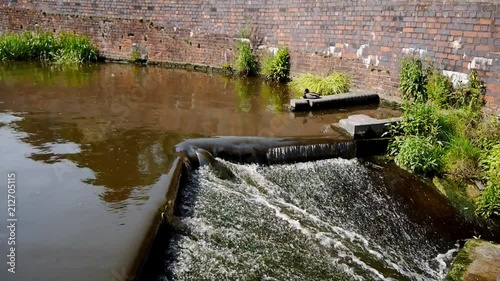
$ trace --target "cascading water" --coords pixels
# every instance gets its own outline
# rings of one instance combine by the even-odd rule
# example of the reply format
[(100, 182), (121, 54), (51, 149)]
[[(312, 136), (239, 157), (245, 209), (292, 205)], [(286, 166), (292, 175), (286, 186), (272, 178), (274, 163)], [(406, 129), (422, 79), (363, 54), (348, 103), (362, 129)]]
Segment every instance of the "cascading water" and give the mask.
[(338, 157), (351, 158), (355, 156), (355, 143), (351, 141), (347, 142), (329, 143), (319, 144), (291, 145), (287, 146), (270, 148), (266, 155), (269, 165), (270, 164), (301, 162), (315, 160)]
[(443, 280), (453, 254), (458, 248), (455, 239), (442, 238), (433, 226), (414, 219), (405, 203), (390, 194), (380, 173), (356, 160), (332, 159), (313, 162), (267, 166), (235, 164), (219, 160), (237, 176), (231, 180), (219, 178), (211, 166), (200, 167), (189, 179), (182, 192), (180, 210), (182, 224), (187, 231), (182, 234), (174, 234), (169, 243), (165, 265), (167, 273), (162, 273), (158, 280)]

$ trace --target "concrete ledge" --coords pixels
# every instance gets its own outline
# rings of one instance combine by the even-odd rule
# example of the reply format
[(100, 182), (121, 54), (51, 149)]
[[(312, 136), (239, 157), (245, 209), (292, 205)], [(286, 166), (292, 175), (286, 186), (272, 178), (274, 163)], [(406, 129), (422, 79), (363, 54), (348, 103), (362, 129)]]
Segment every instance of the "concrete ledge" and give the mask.
[(394, 122), (400, 122), (403, 118), (378, 119), (372, 118), (366, 115), (359, 114), (357, 115), (352, 115), (345, 119), (341, 119), (338, 125), (345, 130), (356, 139), (365, 138), (374, 138), (381, 137), (388, 129), (388, 125)]
[(290, 107), (292, 111), (302, 111), (311, 110), (330, 109), (373, 104), (380, 104), (380, 99), (377, 93), (346, 93), (345, 94), (341, 94), (325, 96), (319, 99), (292, 99), (290, 102)]

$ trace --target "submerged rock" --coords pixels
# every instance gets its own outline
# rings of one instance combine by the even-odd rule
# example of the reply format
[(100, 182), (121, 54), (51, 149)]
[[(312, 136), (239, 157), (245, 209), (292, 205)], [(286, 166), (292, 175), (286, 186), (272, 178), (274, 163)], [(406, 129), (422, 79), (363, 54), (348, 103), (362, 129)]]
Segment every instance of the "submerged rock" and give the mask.
[(467, 241), (462, 250), (457, 255), (447, 276), (446, 280), (459, 281), (459, 280), (470, 281), (495, 281), (500, 280), (500, 245), (478, 239), (472, 239)]

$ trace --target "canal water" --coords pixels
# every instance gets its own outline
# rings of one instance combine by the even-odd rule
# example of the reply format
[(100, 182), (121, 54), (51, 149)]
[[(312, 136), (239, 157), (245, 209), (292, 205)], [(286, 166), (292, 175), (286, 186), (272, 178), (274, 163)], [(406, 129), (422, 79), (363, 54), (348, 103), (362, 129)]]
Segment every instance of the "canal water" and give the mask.
[[(182, 70), (115, 64), (100, 64), (79, 67), (61, 66), (42, 66), (36, 63), (2, 63), (0, 68), (0, 185), (6, 187), (8, 173), (16, 172), (17, 198), (17, 273), (11, 276), (4, 270), (0, 271), (0, 280), (126, 280), (134, 278), (128, 273), (138, 266), (138, 257), (144, 256), (144, 246), (151, 238), (150, 230), (158, 215), (158, 208), (164, 203), (167, 185), (167, 173), (174, 158), (172, 150), (175, 144), (189, 138), (229, 135), (240, 136), (288, 136), (325, 135), (341, 139), (346, 137), (329, 126), (350, 114), (361, 113), (378, 118), (398, 116), (398, 112), (387, 108), (370, 107), (296, 115), (288, 112), (284, 106), (290, 100), (287, 89), (274, 87), (256, 80), (239, 79)], [(0, 205), (0, 261), (5, 267), (7, 250), (6, 207), (6, 192), (3, 188)], [(185, 258), (179, 265), (179, 269), (190, 266)], [(265, 206), (260, 212), (271, 209)]]

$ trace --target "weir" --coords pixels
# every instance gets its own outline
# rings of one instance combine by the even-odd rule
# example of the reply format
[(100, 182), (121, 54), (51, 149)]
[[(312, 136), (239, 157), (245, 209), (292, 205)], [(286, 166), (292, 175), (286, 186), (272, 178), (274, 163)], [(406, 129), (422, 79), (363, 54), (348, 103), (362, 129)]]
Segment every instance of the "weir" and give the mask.
[(176, 152), (185, 155), (197, 166), (199, 161), (193, 148), (200, 148), (206, 150), (216, 157), (239, 163), (255, 163), (268, 165), (280, 163), (290, 163), (310, 161), (333, 158), (344, 158), (348, 159), (356, 157), (363, 157), (383, 154), (387, 146), (387, 140), (381, 139), (355, 140), (345, 139), (332, 139), (322, 136), (317, 137), (299, 138), (276, 138), (254, 137), (225, 137), (190, 139), (178, 144), (175, 147)]
[(462, 220), (459, 214), (444, 199), (414, 176), (392, 166), (354, 159), (359, 153), (369, 156), (371, 143), (367, 141), (334, 141), (327, 138), (302, 138), (219, 137), (215, 138), (186, 140), (174, 147), (179, 155), (171, 172), (171, 184), (161, 226), (139, 280), (208, 280), (221, 279), (308, 280), (443, 280), (446, 274), (453, 256), (458, 250), (464, 238), (481, 233), (476, 227)]

